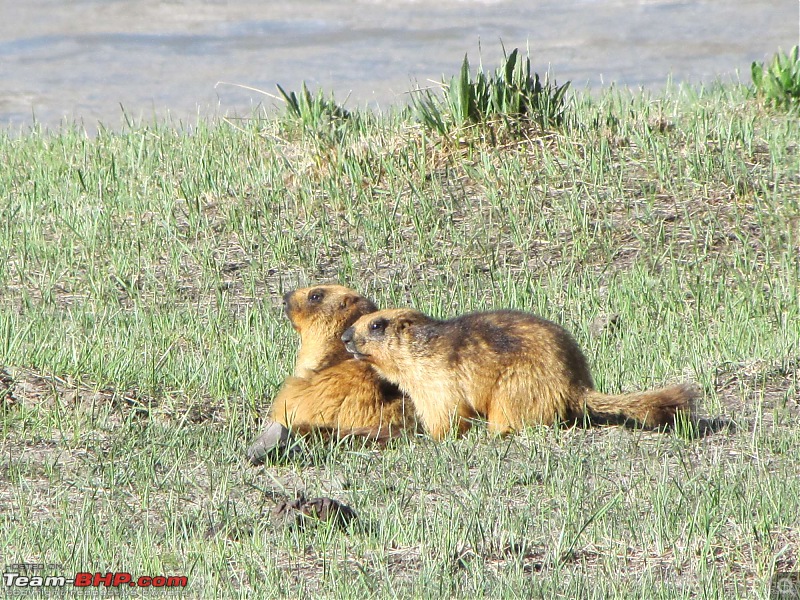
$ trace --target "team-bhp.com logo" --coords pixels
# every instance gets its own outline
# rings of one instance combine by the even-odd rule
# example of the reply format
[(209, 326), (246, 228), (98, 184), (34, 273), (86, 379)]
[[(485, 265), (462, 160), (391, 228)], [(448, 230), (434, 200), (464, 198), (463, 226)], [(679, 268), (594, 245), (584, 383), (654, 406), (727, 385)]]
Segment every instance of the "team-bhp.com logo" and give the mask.
[(6, 588), (24, 589), (61, 588), (71, 587), (80, 588), (122, 588), (126, 587), (135, 588), (153, 588), (157, 589), (174, 588), (186, 588), (188, 581), (186, 576), (142, 576), (135, 578), (128, 572), (111, 572), (101, 573), (79, 572), (73, 577), (35, 574), (40, 569), (30, 568), (37, 565), (24, 564), (26, 565), (7, 565), (7, 572), (2, 573), (3, 583)]

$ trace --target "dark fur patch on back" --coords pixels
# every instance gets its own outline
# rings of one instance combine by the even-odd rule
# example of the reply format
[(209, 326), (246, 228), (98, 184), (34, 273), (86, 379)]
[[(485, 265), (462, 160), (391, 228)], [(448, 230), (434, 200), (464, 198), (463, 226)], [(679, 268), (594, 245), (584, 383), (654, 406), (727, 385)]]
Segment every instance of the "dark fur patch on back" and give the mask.
[(520, 336), (511, 333), (505, 328), (490, 324), (483, 330), (479, 330), (482, 337), (491, 350), (500, 354), (518, 351), (521, 347), (522, 343)]
[(567, 331), (563, 331), (563, 338), (564, 342), (559, 347), (562, 354), (562, 362), (571, 366), (569, 373), (570, 379), (573, 385), (593, 388), (594, 384), (586, 357), (572, 336)]
[(478, 313), (466, 315), (442, 323), (446, 332), (446, 336), (452, 345), (448, 360), (450, 364), (458, 363), (461, 350), (468, 345), (478, 349), (485, 347), (487, 352), (500, 355), (518, 352), (523, 348), (524, 338), (510, 330), (514, 319), (519, 318), (529, 319), (530, 315), (508, 311), (492, 313)]

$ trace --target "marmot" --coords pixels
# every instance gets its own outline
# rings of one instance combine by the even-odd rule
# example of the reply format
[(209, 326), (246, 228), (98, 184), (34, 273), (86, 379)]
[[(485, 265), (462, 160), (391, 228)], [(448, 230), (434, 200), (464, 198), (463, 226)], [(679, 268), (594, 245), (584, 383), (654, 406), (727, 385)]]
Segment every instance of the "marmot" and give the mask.
[(374, 303), (348, 288), (337, 285), (325, 285), (300, 289), (286, 294), (283, 299), (286, 313), (301, 340), (293, 376), (288, 377), (275, 398), (269, 413), (270, 418), (298, 433), (317, 432), (327, 434), (383, 438), (415, 423), (414, 410), (404, 402), (404, 396), (397, 386), (382, 380), (367, 364), (356, 360), (347, 352), (341, 339), (343, 332), (361, 316), (378, 310)]
[(361, 317), (342, 337), (348, 351), (364, 363), (372, 365), (381, 376), (408, 394), (424, 427), (436, 440), (445, 437), (455, 422), (460, 434), (470, 427), (470, 419), (478, 416), (487, 420), (490, 431), (505, 434), (534, 423), (581, 422), (586, 416), (592, 421), (619, 423), (630, 420), (643, 427), (654, 428), (673, 424), (677, 413), (690, 410), (695, 393), (691, 385), (678, 385), (648, 392), (620, 395), (606, 395), (595, 390), (586, 359), (572, 336), (561, 326), (529, 313), (507, 310), (470, 314), (444, 321), (436, 320), (410, 308), (378, 311)]

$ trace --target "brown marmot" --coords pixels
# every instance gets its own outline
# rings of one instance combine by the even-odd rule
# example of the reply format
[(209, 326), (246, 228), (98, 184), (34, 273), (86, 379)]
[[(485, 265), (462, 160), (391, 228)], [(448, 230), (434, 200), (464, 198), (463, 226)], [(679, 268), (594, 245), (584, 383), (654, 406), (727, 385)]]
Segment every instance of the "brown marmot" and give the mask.
[(285, 312), (301, 339), (293, 376), (288, 377), (275, 398), (269, 413), (270, 418), (296, 432), (301, 433), (333, 431), (337, 436), (348, 435), (383, 437), (392, 430), (397, 431), (415, 423), (414, 410), (404, 400), (404, 396), (397, 386), (382, 380), (366, 363), (355, 360), (345, 349), (341, 336), (359, 317), (378, 310), (373, 303), (349, 288), (337, 285), (323, 285), (290, 291), (284, 297)]
[(393, 309), (375, 312), (361, 317), (341, 337), (350, 353), (365, 363), (372, 365), (383, 378), (398, 385), (410, 397), (422, 424), (435, 439), (443, 439), (455, 423), (460, 433), (470, 428), (470, 420), (476, 416), (487, 419), (490, 431), (504, 434), (534, 423), (581, 422), (587, 417), (593, 422), (633, 422), (646, 428), (671, 425), (679, 412), (690, 411), (695, 392), (691, 385), (678, 385), (647, 392), (622, 395), (606, 395), (595, 390), (586, 359), (572, 336), (561, 326), (529, 313), (507, 310), (470, 314), (444, 321), (436, 320), (412, 309)]

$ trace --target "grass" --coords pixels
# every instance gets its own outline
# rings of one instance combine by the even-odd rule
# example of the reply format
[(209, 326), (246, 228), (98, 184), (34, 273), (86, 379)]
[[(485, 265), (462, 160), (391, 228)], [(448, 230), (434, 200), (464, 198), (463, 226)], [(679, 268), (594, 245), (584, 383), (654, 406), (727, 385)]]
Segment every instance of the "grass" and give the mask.
[(561, 125), (567, 112), (566, 98), (569, 82), (560, 86), (549, 80), (549, 73), (545, 75), (543, 84), (538, 74), (532, 71), (529, 52), (523, 59), (517, 48), (509, 54), (505, 53), (503, 64), (492, 73), (486, 73), (481, 65), (473, 79), (466, 54), (459, 73), (441, 84), (445, 94), (439, 96), (429, 89), (417, 90), (411, 97), (416, 114), (424, 125), (444, 136), (472, 125), (500, 121), (509, 129), (526, 128), (533, 126), (545, 129)]
[[(768, 111), (742, 87), (670, 88), (658, 95), (611, 89), (598, 95), (574, 94), (570, 117), (558, 131), (488, 136), (480, 125), (464, 130), (457, 145), (400, 114), (379, 117), (354, 112), (328, 136), (287, 115), (177, 129), (167, 124), (141, 125), (88, 138), (75, 128), (0, 137), (0, 351), (3, 436), (0, 445), (0, 529), (5, 561), (57, 564), (56, 573), (126, 570), (135, 575), (187, 575), (187, 597), (471, 597), (708, 598), (765, 597), (774, 572), (797, 570), (800, 544), (800, 300), (800, 123), (795, 116)], [(590, 430), (535, 428), (501, 441), (477, 429), (461, 440), (404, 439), (385, 451), (347, 446), (320, 447), (307, 462), (252, 468), (243, 453), (292, 362), (296, 339), (278, 306), (281, 291), (319, 281), (340, 281), (362, 290), (383, 306), (412, 305), (440, 317), (505, 306), (530, 310), (568, 326), (588, 355), (599, 388), (612, 393), (692, 379), (703, 388), (702, 412), (733, 418), (739, 428), (698, 439), (608, 427)], [(360, 526), (346, 533), (328, 526), (286, 531), (269, 519), (274, 502), (300, 494), (335, 497), (358, 511)], [(618, 314), (616, 330), (592, 336), (592, 320)]]
[(755, 62), (751, 64), (751, 73), (755, 93), (768, 103), (777, 107), (791, 108), (796, 107), (800, 97), (800, 68), (799, 47), (795, 46), (788, 54), (780, 52), (775, 55), (769, 65)]

